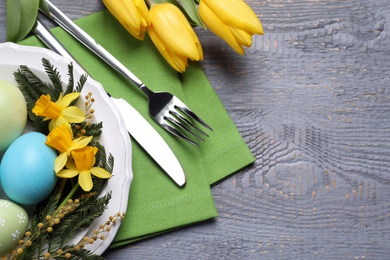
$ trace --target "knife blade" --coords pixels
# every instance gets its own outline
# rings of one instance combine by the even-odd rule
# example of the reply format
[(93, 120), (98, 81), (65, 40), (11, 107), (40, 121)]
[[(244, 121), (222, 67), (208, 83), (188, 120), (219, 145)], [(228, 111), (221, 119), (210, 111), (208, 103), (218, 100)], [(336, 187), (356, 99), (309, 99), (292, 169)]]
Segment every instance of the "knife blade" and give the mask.
[[(117, 99), (110, 97), (120, 113), (125, 123), (127, 130), (130, 134), (156, 162), (170, 177), (179, 187), (183, 187), (186, 182), (185, 174), (178, 160), (173, 152), (166, 142), (159, 134), (139, 112), (131, 106), (128, 102), (123, 99)], [(72, 61), (76, 64), (83, 68), (77, 61), (44, 25), (40, 21), (39, 16), (33, 31), (40, 40), (49, 48), (58, 54)]]
[(127, 130), (132, 136), (149, 154), (160, 166), (179, 186), (183, 186), (186, 182), (185, 175), (181, 166), (175, 155), (163, 138), (158, 133), (137, 110), (132, 107), (128, 102), (121, 98), (111, 98), (121, 114), (126, 126)]

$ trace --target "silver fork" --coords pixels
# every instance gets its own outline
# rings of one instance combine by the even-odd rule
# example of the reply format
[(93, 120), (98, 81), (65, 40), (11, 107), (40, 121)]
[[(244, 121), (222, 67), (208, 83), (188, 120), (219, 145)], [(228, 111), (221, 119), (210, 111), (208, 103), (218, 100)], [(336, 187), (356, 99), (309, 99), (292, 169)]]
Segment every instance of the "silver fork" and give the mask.
[(49, 13), (42, 12), (46, 14), (49, 18), (55, 21), (56, 23), (84, 45), (135, 85), (148, 97), (149, 113), (154, 120), (162, 127), (172, 134), (194, 145), (199, 146), (196, 142), (192, 140), (189, 136), (193, 136), (202, 141), (206, 140), (202, 137), (208, 137), (207, 133), (199, 128), (192, 120), (199, 123), (208, 129), (212, 131), (212, 128), (193, 112), (179, 99), (175, 96), (167, 92), (154, 92), (148, 88), (145, 84), (105, 49), (100, 45), (90, 36), (78, 26), (60, 10), (49, 1), (45, 0), (49, 8)]

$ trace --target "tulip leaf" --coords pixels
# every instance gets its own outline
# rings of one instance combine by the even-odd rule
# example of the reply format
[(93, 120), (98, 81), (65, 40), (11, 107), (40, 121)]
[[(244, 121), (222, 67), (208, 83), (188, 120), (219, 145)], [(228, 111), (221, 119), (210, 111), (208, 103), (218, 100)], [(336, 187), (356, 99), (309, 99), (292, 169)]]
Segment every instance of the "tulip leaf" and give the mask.
[(151, 1), (153, 4), (168, 3), (175, 4), (173, 5), (179, 6), (176, 0), (155, 0)]
[(39, 6), (39, 10), (40, 9), (46, 14), (50, 14), (49, 6), (48, 5), (46, 0), (40, 0)]
[(16, 42), (22, 40), (28, 35), (35, 24), (38, 13), (39, 5), (39, 0), (7, 0), (7, 40)]
[(20, 26), (20, 4), (18, 0), (7, 0), (6, 3), (6, 16), (7, 36), (7, 41), (14, 41), (17, 37), (19, 32)]
[(204, 29), (205, 27), (205, 26), (199, 15), (198, 11), (197, 6), (193, 0), (180, 0), (181, 3), (184, 10), (187, 15), (191, 20), (190, 22), (193, 24), (200, 26), (202, 26)]
[(21, 18), (20, 31), (18, 36), (17, 41), (19, 41), (25, 38), (30, 32), (34, 25), (35, 25), (38, 13), (39, 7), (39, 0), (20, 0), (21, 4)]

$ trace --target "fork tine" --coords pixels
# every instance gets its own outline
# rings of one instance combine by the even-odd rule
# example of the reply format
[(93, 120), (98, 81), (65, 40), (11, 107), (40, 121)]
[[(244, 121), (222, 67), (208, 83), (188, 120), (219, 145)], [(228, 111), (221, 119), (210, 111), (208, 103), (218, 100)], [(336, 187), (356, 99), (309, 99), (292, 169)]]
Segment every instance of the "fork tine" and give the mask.
[(175, 107), (184, 113), (188, 116), (199, 122), (201, 124), (210, 130), (213, 131), (213, 129), (204, 121), (192, 111), (181, 101), (178, 98), (174, 97), (174, 103)]
[[(199, 132), (207, 137), (209, 137), (209, 135), (203, 131), (191, 122), (186, 118), (179, 113), (178, 113), (175, 111), (170, 111), (170, 113), (189, 126), (193, 128)], [(189, 128), (185, 129), (188, 130), (189, 130)]]
[[(172, 124), (189, 133), (198, 138), (202, 141), (206, 141), (205, 140), (193, 131), (186, 126), (187, 125), (182, 124), (179, 120), (172, 116), (167, 116), (164, 118)], [(175, 112), (170, 111), (170, 113), (174, 114)]]
[(179, 131), (170, 125), (165, 123), (160, 123), (160, 127), (161, 126), (169, 132), (174, 135), (180, 138), (181, 138), (186, 141), (193, 145), (198, 146), (200, 145), (193, 141), (191, 139), (184, 135)]

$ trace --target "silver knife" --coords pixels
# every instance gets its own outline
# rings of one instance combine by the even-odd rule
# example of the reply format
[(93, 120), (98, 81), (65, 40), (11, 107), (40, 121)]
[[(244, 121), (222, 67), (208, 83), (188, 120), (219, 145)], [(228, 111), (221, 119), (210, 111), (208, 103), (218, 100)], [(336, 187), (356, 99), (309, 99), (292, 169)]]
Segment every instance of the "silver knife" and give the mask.
[[(128, 102), (123, 99), (116, 99), (111, 96), (111, 99), (118, 109), (125, 123), (128, 132), (158, 164), (171, 178), (177, 185), (181, 187), (185, 185), (186, 179), (183, 169), (175, 155), (166, 142), (141, 114), (132, 107)], [(55, 52), (81, 66), (76, 60), (46, 27), (40, 22), (39, 16), (33, 31), (40, 40), (49, 48)]]
[[(183, 186), (186, 182), (185, 175), (173, 152), (163, 138), (158, 133), (137, 110), (134, 109), (128, 102), (123, 99), (112, 98), (112, 100), (123, 117), (127, 130), (132, 136), (149, 154), (160, 166), (179, 186)], [(172, 163), (174, 159), (177, 162)]]

